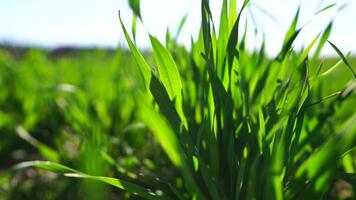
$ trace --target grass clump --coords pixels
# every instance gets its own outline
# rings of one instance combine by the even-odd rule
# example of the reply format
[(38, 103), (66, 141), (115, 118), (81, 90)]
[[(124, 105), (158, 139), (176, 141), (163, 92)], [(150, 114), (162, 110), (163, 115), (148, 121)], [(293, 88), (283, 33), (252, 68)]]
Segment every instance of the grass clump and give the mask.
[[(147, 199), (325, 199), (343, 193), (336, 189), (338, 184), (345, 183), (349, 198), (355, 197), (355, 154), (353, 150), (356, 144), (356, 115), (352, 106), (355, 102), (355, 73), (346, 56), (333, 43), (328, 42), (340, 57), (340, 61), (325, 69), (325, 63), (318, 58), (320, 51), (326, 43), (332, 28), (331, 24), (305, 48), (299, 51), (293, 49), (293, 44), (302, 29), (298, 27), (299, 9), (284, 39), (283, 45), (277, 56), (270, 58), (265, 54), (265, 40), (259, 50), (247, 51), (246, 31), (241, 35), (240, 24), (241, 15), (250, 2), (245, 0), (238, 11), (236, 7), (236, 0), (224, 0), (221, 11), (219, 32), (216, 32), (208, 0), (201, 0), (202, 21), (199, 38), (192, 43), (192, 50), (188, 51), (175, 43), (173, 39), (167, 38), (167, 48), (156, 38), (150, 34), (154, 64), (150, 64), (136, 47), (120, 17), (120, 23), (138, 70), (137, 84), (132, 92), (132, 100), (137, 109), (134, 118), (143, 123), (152, 134), (171, 162), (161, 166), (158, 160), (146, 161), (149, 171), (147, 175), (134, 178), (138, 174), (122, 174), (117, 178), (90, 175), (58, 164), (42, 161), (32, 161), (18, 164), (3, 178), (4, 182), (15, 171), (31, 166), (63, 174), (66, 176), (101, 181)], [(328, 78), (334, 69), (343, 64), (349, 72), (335, 91), (329, 88)], [(109, 154), (100, 152), (103, 162), (107, 161), (120, 168)], [(131, 1), (138, 19), (142, 20), (139, 10), (139, 1)], [(105, 118), (105, 113), (98, 116), (104, 124), (114, 123)], [(90, 122), (79, 122), (77, 133), (84, 130), (81, 124), (90, 124)], [(329, 6), (319, 12), (324, 12), (333, 6)], [(135, 22), (132, 29), (135, 36)]]

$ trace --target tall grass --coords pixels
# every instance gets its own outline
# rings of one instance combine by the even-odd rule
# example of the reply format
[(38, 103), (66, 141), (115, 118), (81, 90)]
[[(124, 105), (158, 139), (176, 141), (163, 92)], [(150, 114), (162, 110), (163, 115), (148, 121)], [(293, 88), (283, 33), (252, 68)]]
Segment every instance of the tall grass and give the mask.
[[(260, 49), (251, 52), (247, 48), (247, 32), (240, 31), (240, 20), (249, 1), (245, 0), (238, 11), (235, 0), (224, 0), (222, 5), (219, 28), (214, 23), (208, 0), (201, 0), (201, 27), (198, 40), (192, 42), (192, 50), (188, 51), (175, 43), (174, 38), (167, 38), (166, 48), (155, 36), (150, 35), (154, 64), (146, 59), (136, 47), (120, 16), (120, 23), (138, 70), (137, 84), (131, 94), (136, 110), (136, 119), (143, 122), (150, 131), (163, 150), (170, 163), (160, 163), (159, 159), (146, 163), (150, 172), (145, 176), (123, 173), (117, 178), (100, 176), (106, 171), (92, 172), (84, 167), (85, 173), (53, 162), (41, 161), (31, 161), (18, 164), (0, 179), (4, 183), (16, 171), (29, 167), (36, 167), (72, 177), (103, 182), (147, 199), (307, 199), (354, 198), (356, 189), (355, 177), (356, 115), (354, 111), (356, 79), (353, 68), (341, 50), (328, 40), (332, 27), (332, 23), (306, 47), (300, 50), (293, 49), (294, 43), (303, 27), (298, 27), (299, 9), (297, 12), (283, 41), (283, 45), (277, 56), (270, 58), (265, 53), (265, 41), (261, 44)], [(329, 88), (330, 80), (326, 78), (341, 66), (348, 70), (347, 84), (337, 85), (338, 90), (334, 91)], [(319, 53), (325, 44), (329, 44), (340, 57), (340, 61), (329, 66), (319, 59)], [(102, 151), (88, 155), (89, 161), (92, 157), (99, 158), (92, 164), (99, 165), (107, 161), (117, 167), (120, 173), (120, 167), (110, 155)], [(69, 121), (78, 122), (76, 132), (84, 132), (93, 121), (85, 121), (92, 113), (82, 113), (83, 119), (69, 117)], [(101, 112), (98, 104), (99, 125), (98, 134), (105, 133), (105, 124), (114, 123)], [(96, 149), (100, 146), (105, 146), (105, 141), (98, 141), (94, 133), (88, 141), (90, 148)], [(143, 20), (139, 10), (139, 1), (130, 1), (138, 20)], [(328, 6), (316, 13), (326, 12), (333, 6)], [(131, 28), (135, 39), (136, 21)], [(73, 108), (72, 112), (81, 112), (84, 108)], [(65, 116), (70, 114), (71, 110), (64, 110)], [(340, 190), (339, 184), (346, 185)], [(77, 100), (81, 101), (80, 91)], [(56, 160), (42, 155), (49, 160)]]

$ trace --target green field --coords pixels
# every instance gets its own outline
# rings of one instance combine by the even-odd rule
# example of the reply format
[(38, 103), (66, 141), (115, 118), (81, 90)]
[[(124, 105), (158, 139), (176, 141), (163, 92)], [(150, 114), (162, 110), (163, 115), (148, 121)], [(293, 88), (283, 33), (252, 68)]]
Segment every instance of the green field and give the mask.
[[(240, 16), (247, 1), (239, 11), (234, 0), (223, 0), (219, 26), (213, 23), (208, 2), (203, 0), (201, 31), (198, 40), (192, 42), (192, 49), (188, 50), (176, 42), (177, 34), (168, 34), (165, 43), (150, 35), (152, 50), (145, 52), (138, 50), (135, 43), (135, 24), (130, 29), (124, 21), (120, 20), (129, 48), (105, 49), (65, 49), (53, 51), (37, 48), (0, 47), (0, 199), (187, 199), (265, 199), (269, 200), (296, 199), (356, 199), (356, 76), (355, 72), (356, 58), (344, 53), (342, 47), (336, 47), (328, 39), (333, 25), (326, 27), (305, 49), (295, 50), (293, 44), (299, 33), (298, 11), (285, 37), (280, 53), (274, 57), (267, 56), (263, 44), (255, 51), (248, 50), (246, 40), (247, 34), (239, 25)], [(327, 44), (335, 50), (335, 57), (321, 59), (320, 51)], [(139, 1), (131, 1), (136, 20), (140, 20)], [(329, 6), (319, 12), (327, 12)]]

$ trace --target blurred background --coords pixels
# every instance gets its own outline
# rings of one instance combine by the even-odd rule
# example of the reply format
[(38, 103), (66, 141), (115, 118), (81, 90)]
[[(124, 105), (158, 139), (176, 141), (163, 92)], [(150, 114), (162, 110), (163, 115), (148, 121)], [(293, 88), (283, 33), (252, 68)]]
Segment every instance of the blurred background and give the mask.
[[(126, 0), (78, 0), (74, 1), (68, 0), (0, 0), (0, 43), (24, 46), (35, 46), (53, 48), (64, 46), (83, 47), (107, 47), (114, 48), (125, 43), (118, 21), (118, 11), (120, 10), (127, 26), (131, 24), (132, 15)], [(356, 17), (356, 2), (349, 0), (311, 0), (307, 1), (297, 0), (271, 0), (267, 1), (261, 0), (252, 0), (245, 18), (250, 18), (248, 27), (251, 32), (257, 27), (259, 31), (258, 37), (249, 37), (250, 49), (264, 36), (267, 41), (267, 50), (270, 55), (276, 54), (282, 45), (281, 39), (286, 31), (298, 7), (301, 6), (301, 18), (299, 28), (311, 20), (305, 27), (297, 43), (301, 46), (311, 41), (330, 21), (334, 20), (333, 32), (330, 39), (344, 51), (356, 52), (356, 27), (353, 22)], [(138, 34), (137, 42), (140, 47), (145, 48), (149, 47), (148, 32), (156, 36), (163, 41), (168, 27), (173, 33), (177, 28), (179, 22), (184, 15), (188, 16), (187, 22), (178, 41), (189, 47), (191, 39), (197, 37), (200, 20), (200, 0), (141, 0), (141, 9), (144, 25), (138, 23)], [(218, 24), (218, 18), (222, 0), (215, 0), (211, 2), (216, 24)], [(317, 11), (324, 7), (334, 3), (338, 3), (333, 9), (320, 15), (314, 16)], [(328, 55), (333, 54), (333, 49), (325, 48), (323, 54)]]

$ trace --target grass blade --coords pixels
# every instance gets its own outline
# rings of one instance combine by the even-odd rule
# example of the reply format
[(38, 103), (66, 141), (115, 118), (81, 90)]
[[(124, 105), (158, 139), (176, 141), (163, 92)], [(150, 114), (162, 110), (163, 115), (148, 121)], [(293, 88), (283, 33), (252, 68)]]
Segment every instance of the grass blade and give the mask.
[(129, 3), (130, 7), (136, 16), (137, 16), (142, 20), (140, 9), (140, 0), (129, 0)]
[(154, 200), (159, 200), (164, 198), (156, 195), (156, 194), (151, 192), (147, 189), (132, 183), (120, 179), (110, 178), (111, 177), (95, 176), (89, 175), (79, 171), (60, 164), (55, 163), (47, 161), (29, 161), (27, 162), (23, 162), (16, 165), (9, 171), (3, 176), (0, 179), (0, 185), (4, 184), (17, 172), (26, 168), (33, 167), (64, 175), (64, 176), (78, 178), (89, 179), (98, 181), (106, 183), (120, 189), (126, 190), (131, 193), (147, 199)]
[(31, 136), (22, 126), (17, 126), (16, 128), (16, 132), (19, 136), (21, 138), (29, 143), (38, 149), (38, 150), (44, 158), (54, 162), (58, 162), (59, 161), (59, 157), (58, 153), (48, 146), (40, 142), (36, 139)]
[(155, 60), (156, 61), (160, 79), (165, 87), (171, 99), (172, 100), (181, 94), (182, 86), (180, 77), (177, 66), (172, 56), (169, 52), (155, 37), (151, 36), (150, 35), (151, 43), (153, 48), (153, 52)]
[(119, 18), (121, 26), (125, 36), (126, 40), (131, 51), (134, 57), (136, 62), (139, 67), (141, 76), (142, 76), (143, 82), (144, 87), (148, 90), (149, 88), (151, 76), (151, 69), (140, 52), (139, 52), (134, 44), (131, 39), (123, 23), (119, 12)]
[(342, 59), (343, 61), (350, 70), (352, 73), (354, 77), (355, 80), (356, 78), (356, 74), (353, 69), (352, 67), (343, 54), (338, 47), (335, 46), (332, 42), (328, 41), (328, 42), (333, 48)]
[(170, 98), (175, 104), (178, 113), (185, 127), (187, 127), (185, 116), (183, 111), (182, 92), (182, 85), (178, 68), (172, 56), (168, 50), (154, 37), (150, 36), (152, 46), (153, 50), (153, 54), (156, 61), (160, 79), (165, 87)]
[(311, 49), (314, 45), (318, 39), (320, 35), (319, 33), (314, 39), (302, 53), (299, 58), (297, 62), (298, 67), (307, 57)]
[(178, 27), (175, 38), (178, 39), (178, 37), (179, 37), (182, 30), (186, 22), (188, 15), (184, 15), (184, 16), (181, 20)]
[(182, 166), (182, 157), (181, 159), (182, 151), (178, 141), (177, 137), (172, 129), (163, 117), (158, 113), (150, 106), (143, 102), (141, 102), (140, 111), (140, 115), (142, 119), (149, 128), (153, 133), (157, 140), (165, 151), (168, 156), (172, 162), (172, 163), (178, 167)]
[(326, 6), (315, 13), (315, 15), (317, 15), (323, 12), (328, 10), (338, 4), (334, 3), (332, 4), (331, 4), (327, 6)]
[(299, 7), (291, 24), (285, 37), (283, 44), (286, 45), (289, 40), (290, 42), (290, 40), (295, 34), (298, 21), (300, 12), (300, 7)]
[(330, 22), (329, 24), (323, 33), (321, 37), (313, 58), (314, 60), (317, 59), (320, 54), (321, 51), (328, 39), (330, 35), (332, 30), (333, 22)]

